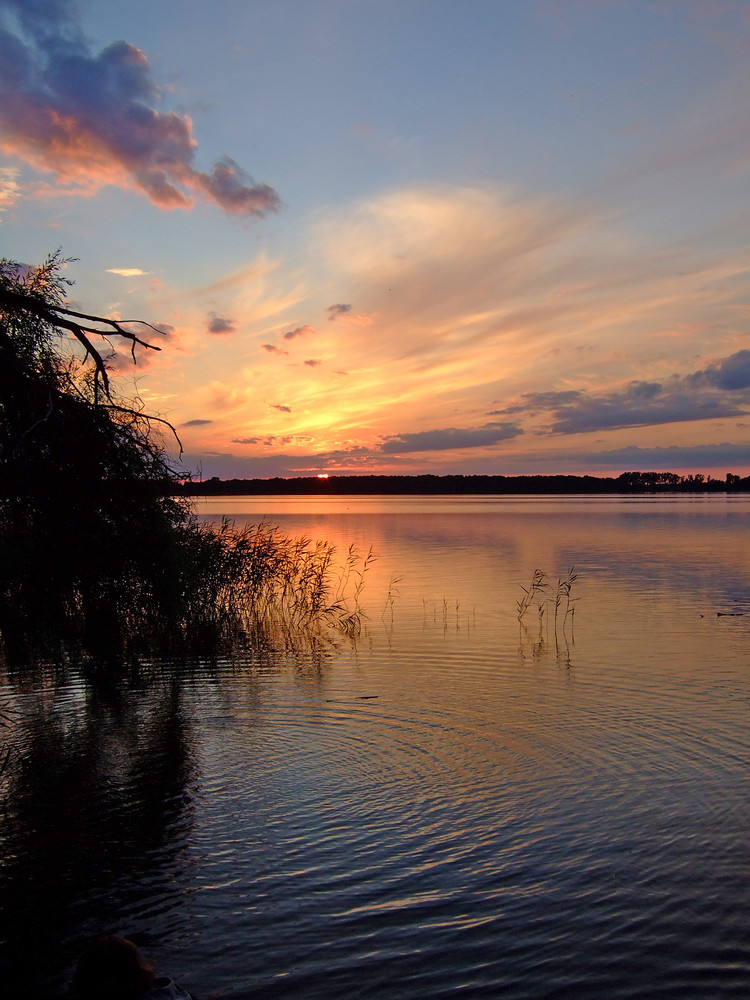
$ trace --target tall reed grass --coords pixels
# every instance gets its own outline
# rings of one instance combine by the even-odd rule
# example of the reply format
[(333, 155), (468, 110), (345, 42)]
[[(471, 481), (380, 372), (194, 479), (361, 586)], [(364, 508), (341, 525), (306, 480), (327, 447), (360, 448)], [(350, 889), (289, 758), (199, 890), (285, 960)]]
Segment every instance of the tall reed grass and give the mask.
[(570, 566), (565, 576), (558, 577), (556, 585), (553, 589), (545, 572), (539, 568), (535, 569), (528, 587), (521, 586), (524, 595), (517, 601), (517, 618), (521, 624), (532, 605), (536, 607), (540, 625), (542, 625), (546, 612), (551, 609), (555, 635), (560, 628), (564, 633), (568, 623), (573, 624), (577, 597), (573, 597), (573, 588), (579, 577), (574, 566)]
[(366, 575), (375, 557), (371, 549), (363, 554), (351, 545), (341, 561), (337, 561), (335, 548), (331, 543), (303, 537), (291, 537), (267, 523), (238, 527), (225, 518), (217, 525), (192, 525), (196, 543), (201, 552), (199, 577), (189, 567), (186, 573), (183, 598), (185, 622), (226, 632), (256, 633), (260, 629), (283, 635), (330, 630), (349, 636), (360, 635), (365, 615), (361, 602)]
[(48, 602), (49, 587), (25, 587), (17, 614), (0, 619), (0, 666), (32, 665), (49, 659), (60, 662), (67, 656), (101, 662), (106, 673), (114, 661), (153, 655), (211, 655), (220, 649), (303, 648), (342, 636), (354, 638), (361, 634), (366, 616), (361, 601), (367, 573), (375, 557), (372, 550), (361, 554), (353, 545), (340, 557), (331, 543), (303, 537), (291, 537), (267, 523), (239, 527), (226, 519), (217, 524), (204, 524), (191, 517), (164, 534), (149, 553), (147, 567), (142, 558), (121, 562), (113, 568), (105, 563), (95, 577), (68, 580), (56, 604)]

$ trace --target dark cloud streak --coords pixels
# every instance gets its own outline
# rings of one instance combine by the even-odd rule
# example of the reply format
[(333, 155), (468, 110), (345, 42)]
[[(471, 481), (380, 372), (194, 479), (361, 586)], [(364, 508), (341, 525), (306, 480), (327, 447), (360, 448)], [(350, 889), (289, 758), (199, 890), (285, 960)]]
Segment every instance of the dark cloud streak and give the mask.
[(743, 389), (750, 388), (750, 350), (741, 350), (711, 366), (688, 377), (690, 383), (697, 386), (706, 385), (732, 392)]
[(621, 391), (609, 393), (593, 393), (580, 390), (555, 391), (523, 394), (518, 403), (503, 410), (492, 411), (492, 415), (533, 414), (548, 411), (550, 423), (541, 432), (561, 435), (702, 420), (730, 418), (747, 415), (750, 404), (750, 350), (741, 350), (715, 363), (687, 375), (673, 375), (662, 382), (633, 381)]
[(736, 468), (750, 466), (750, 444), (725, 443), (655, 447), (644, 447), (632, 446), (595, 453), (579, 457), (580, 464), (601, 469), (644, 469), (657, 468), (661, 470), (690, 469), (697, 471), (707, 468), (725, 466), (727, 471), (732, 471)]
[(315, 333), (315, 330), (309, 325), (305, 324), (305, 325), (298, 327), (293, 330), (288, 331), (284, 333), (284, 339), (289, 340)]
[(234, 320), (218, 316), (213, 311), (208, 315), (207, 326), (208, 332), (215, 335), (230, 334), (236, 331)]
[(387, 438), (381, 445), (381, 452), (391, 454), (473, 448), (490, 446), (516, 437), (524, 432), (518, 425), (511, 423), (490, 423), (478, 428), (449, 428), (402, 434)]
[(351, 304), (338, 303), (330, 306), (327, 309), (329, 321), (334, 321), (338, 318), (351, 312), (352, 306)]

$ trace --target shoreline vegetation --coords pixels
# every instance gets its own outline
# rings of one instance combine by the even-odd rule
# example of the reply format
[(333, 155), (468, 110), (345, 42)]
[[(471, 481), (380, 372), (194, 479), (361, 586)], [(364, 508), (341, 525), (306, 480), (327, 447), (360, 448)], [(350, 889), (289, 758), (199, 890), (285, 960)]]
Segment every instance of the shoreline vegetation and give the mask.
[(669, 472), (646, 472), (632, 471), (613, 477), (565, 475), (522, 475), (516, 476), (494, 475), (337, 475), (260, 479), (222, 479), (215, 477), (203, 481), (185, 480), (176, 490), (176, 495), (190, 497), (283, 495), (287, 496), (366, 495), (509, 495), (577, 494), (584, 495), (663, 493), (729, 493), (750, 491), (750, 478), (727, 472), (725, 480), (699, 474), (684, 476)]
[(148, 414), (140, 399), (119, 397), (112, 379), (111, 343), (120, 339), (131, 352), (159, 348), (142, 338), (144, 326), (158, 336), (160, 330), (138, 321), (116, 321), (68, 309), (62, 259), (55, 253), (38, 269), (0, 259), (0, 667), (84, 658), (107, 673), (115, 662), (157, 654), (208, 655), (231, 648), (312, 648), (339, 636), (357, 636), (363, 616), (359, 598), (371, 554), (337, 553), (330, 543), (291, 537), (266, 524), (238, 528), (226, 519), (212, 525), (198, 521), (187, 498), (179, 495), (186, 474), (165, 448), (165, 438), (176, 431), (165, 419)]

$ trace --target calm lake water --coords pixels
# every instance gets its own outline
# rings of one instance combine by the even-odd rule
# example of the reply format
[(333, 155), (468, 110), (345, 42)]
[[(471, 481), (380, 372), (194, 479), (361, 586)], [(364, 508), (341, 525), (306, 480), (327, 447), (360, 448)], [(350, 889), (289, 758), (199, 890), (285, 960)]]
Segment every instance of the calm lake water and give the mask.
[[(272, 522), (287, 532), (375, 550), (361, 599), (369, 618), (360, 639), (289, 650), (281, 643), (216, 662), (154, 663), (111, 690), (90, 690), (71, 665), (0, 686), (0, 699), (19, 711), (5, 732), (14, 760), (0, 784), (0, 978), (16, 996), (60, 995), (82, 943), (103, 930), (135, 936), (150, 959), (202, 999), (213, 998), (516, 998), (748, 998), (750, 983), (750, 497), (658, 497), (221, 498), (200, 504), (202, 517)], [(555, 582), (575, 565), (575, 614), (562, 625), (532, 609), (519, 626), (515, 604), (538, 567)]]

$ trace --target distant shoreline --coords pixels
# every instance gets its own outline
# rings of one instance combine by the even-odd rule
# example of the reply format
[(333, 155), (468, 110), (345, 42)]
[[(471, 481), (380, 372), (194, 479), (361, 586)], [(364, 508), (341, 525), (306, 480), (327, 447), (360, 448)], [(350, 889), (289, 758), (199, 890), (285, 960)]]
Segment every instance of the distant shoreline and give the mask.
[(730, 493), (750, 491), (750, 476), (742, 478), (729, 472), (726, 479), (715, 479), (698, 474), (684, 477), (673, 473), (655, 472), (628, 472), (616, 477), (557, 475), (520, 476), (486, 475), (422, 475), (412, 476), (368, 475), (258, 479), (220, 479), (216, 477), (200, 482), (186, 482), (179, 491), (180, 496), (255, 496), (278, 495), (300, 496), (341, 495), (442, 495), (565, 494), (594, 495), (632, 493)]

